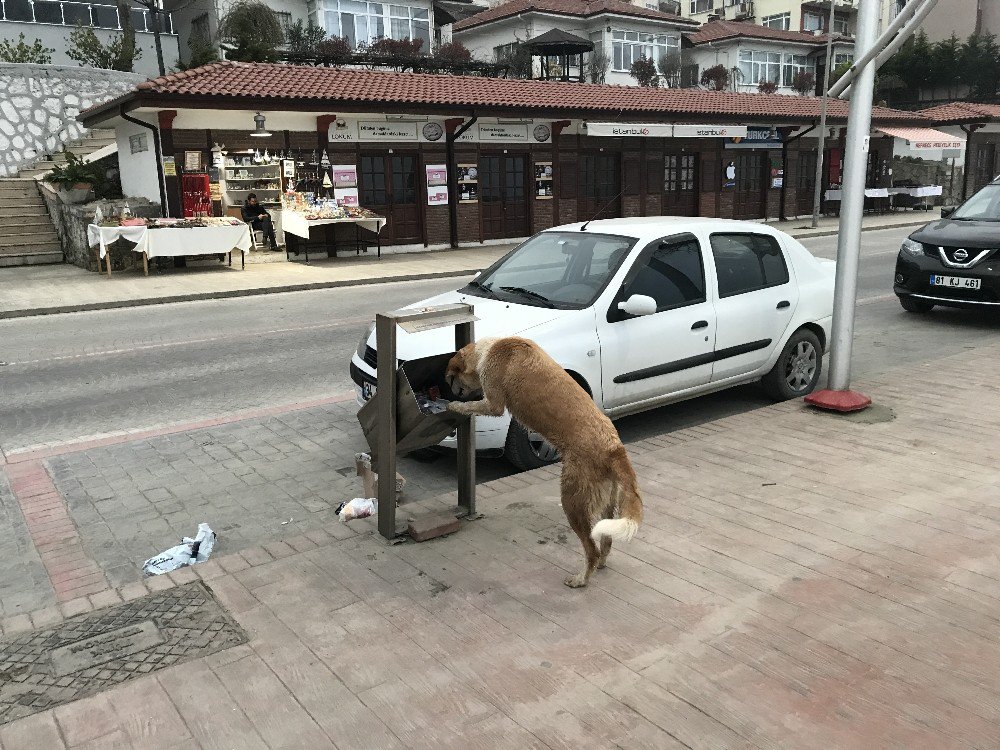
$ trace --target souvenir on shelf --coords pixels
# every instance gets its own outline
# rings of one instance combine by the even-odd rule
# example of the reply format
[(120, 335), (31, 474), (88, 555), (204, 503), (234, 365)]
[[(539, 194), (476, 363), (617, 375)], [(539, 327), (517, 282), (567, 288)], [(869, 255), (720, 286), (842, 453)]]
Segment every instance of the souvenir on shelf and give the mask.
[(328, 168), (331, 164), (327, 151), (324, 148), (320, 165), (325, 168)]

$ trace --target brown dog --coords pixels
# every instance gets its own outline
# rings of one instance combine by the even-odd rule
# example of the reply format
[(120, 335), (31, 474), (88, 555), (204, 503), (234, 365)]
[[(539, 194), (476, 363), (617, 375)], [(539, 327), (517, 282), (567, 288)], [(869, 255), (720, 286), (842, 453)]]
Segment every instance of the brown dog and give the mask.
[(582, 572), (565, 580), (566, 586), (584, 587), (595, 569), (604, 567), (613, 540), (628, 541), (633, 537), (642, 519), (642, 505), (635, 473), (614, 426), (579, 384), (535, 343), (522, 337), (484, 339), (463, 348), (449, 361), (445, 378), (458, 399), (478, 396), (480, 400), (451, 402), (448, 409), (464, 415), (501, 416), (506, 408), (518, 422), (544, 436), (562, 454), (561, 502), (570, 525), (582, 541), (587, 564)]

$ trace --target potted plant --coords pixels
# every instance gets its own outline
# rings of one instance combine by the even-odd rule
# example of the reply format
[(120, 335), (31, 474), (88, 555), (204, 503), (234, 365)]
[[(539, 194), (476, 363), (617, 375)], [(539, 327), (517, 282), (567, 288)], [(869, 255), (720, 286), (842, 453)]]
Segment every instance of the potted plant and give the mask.
[(65, 203), (70, 204), (82, 202), (86, 200), (95, 184), (100, 181), (101, 175), (97, 168), (94, 164), (88, 163), (72, 152), (65, 151), (66, 161), (62, 164), (56, 164), (50, 172), (44, 176), (43, 180), (56, 186), (59, 197)]

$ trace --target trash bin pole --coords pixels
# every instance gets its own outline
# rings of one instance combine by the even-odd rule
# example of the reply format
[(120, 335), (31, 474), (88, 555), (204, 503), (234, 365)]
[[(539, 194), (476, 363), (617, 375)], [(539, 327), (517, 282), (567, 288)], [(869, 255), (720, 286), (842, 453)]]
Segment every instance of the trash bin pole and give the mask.
[(391, 541), (396, 535), (396, 461), (397, 421), (396, 318), (380, 314), (376, 318), (377, 374), (377, 385), (378, 419), (379, 429), (377, 441), (376, 472), (378, 476), (378, 530), (383, 537)]
[[(473, 519), (476, 515), (475, 494), (476, 490), (475, 465), (475, 417), (471, 417), (459, 424), (457, 434), (458, 504), (459, 514)], [(474, 335), (473, 322), (468, 322), (455, 325), (456, 352), (473, 341)]]

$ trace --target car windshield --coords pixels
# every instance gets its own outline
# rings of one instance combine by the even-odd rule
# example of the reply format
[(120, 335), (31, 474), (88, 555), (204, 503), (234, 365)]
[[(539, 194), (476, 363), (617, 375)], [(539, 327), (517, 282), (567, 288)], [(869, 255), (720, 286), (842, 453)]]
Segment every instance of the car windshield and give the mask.
[(1000, 221), (1000, 184), (992, 184), (984, 187), (970, 198), (955, 211), (949, 218), (959, 220)]
[(565, 232), (544, 232), (531, 238), (486, 270), (462, 292), (529, 305), (567, 309), (583, 309), (594, 302), (637, 241), (630, 237), (569, 231)]

